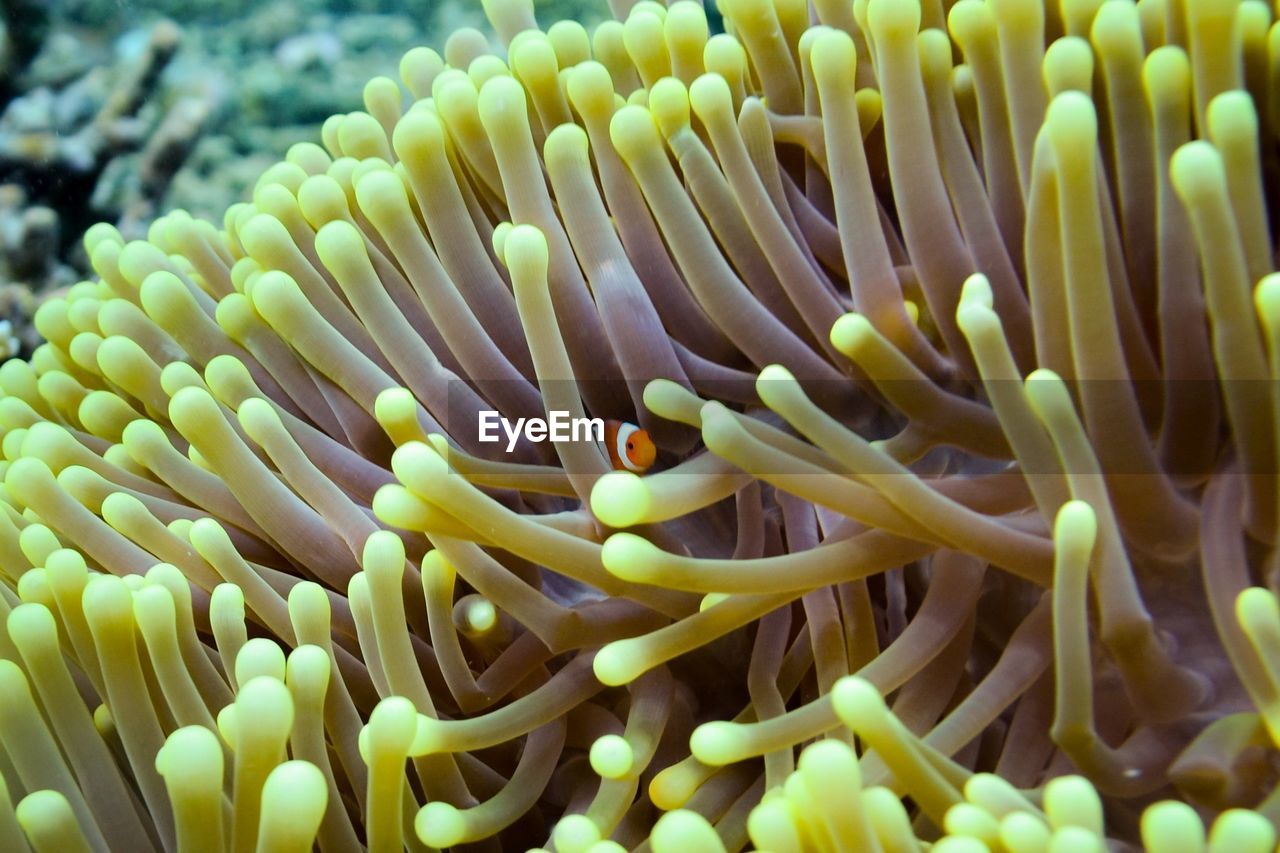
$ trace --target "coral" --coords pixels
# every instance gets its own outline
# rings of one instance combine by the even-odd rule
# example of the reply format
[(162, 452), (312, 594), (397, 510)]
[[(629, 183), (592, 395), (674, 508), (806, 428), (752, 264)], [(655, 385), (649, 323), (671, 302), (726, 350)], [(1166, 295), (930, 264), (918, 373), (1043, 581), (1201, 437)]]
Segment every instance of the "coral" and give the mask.
[(56, 102), (50, 88), (39, 86), (8, 103), (0, 127), (0, 174), (22, 176), (27, 185), (40, 187), (57, 186), (61, 194), (82, 202), (88, 193), (77, 185), (83, 183), (90, 188), (111, 159), (140, 145), (137, 115), (156, 88), (160, 76), (180, 45), (181, 32), (172, 22), (163, 22), (153, 27), (144, 53), (112, 86), (100, 103), (94, 103), (94, 93), (82, 87), (70, 87), (68, 98), (72, 103)]
[[(1155, 0), (1042, 4), (1036, 0), (722, 0), (723, 34), (695, 1), (622, 3), (593, 33), (571, 20), (538, 30), (529, 0), (485, 2), (505, 59), (473, 28), (404, 55), (399, 76), (369, 82), (363, 110), (329, 118), (320, 144), (298, 143), (216, 227), (178, 210), (154, 221), (144, 242), (96, 225), (83, 238), (96, 275), (36, 311), (43, 346), (0, 367), (0, 620), (0, 847), (45, 850), (529, 849), (575, 851), (868, 850), (1273, 850), (1280, 816), (1280, 568), (1277, 564), (1280, 302), (1271, 225), (1280, 30), (1261, 0)], [(521, 419), (561, 412), (638, 423), (659, 449), (650, 474), (611, 470), (605, 448), (591, 441), (489, 445), (478, 440), (480, 412)]]
[[(162, 75), (180, 45), (181, 32), (169, 21), (137, 32), (138, 54), (112, 63), (91, 40), (74, 37), (60, 25), (44, 21), (43, 47), (32, 58), (30, 49), (15, 53), (0, 86), (0, 187), (0, 283), (43, 295), (75, 283), (89, 269), (86, 261), (76, 253), (78, 235), (100, 216), (108, 216), (135, 237), (145, 232), (145, 226), (156, 214), (171, 180), (202, 131), (212, 102), (206, 96), (189, 95), (170, 105), (157, 96)], [(11, 317), (27, 356), (32, 346), (29, 314)], [(48, 14), (47, 4), (15, 3), (8, 11), (19, 20), (34, 16), (33, 6)], [(4, 351), (5, 358), (18, 353), (14, 346)]]

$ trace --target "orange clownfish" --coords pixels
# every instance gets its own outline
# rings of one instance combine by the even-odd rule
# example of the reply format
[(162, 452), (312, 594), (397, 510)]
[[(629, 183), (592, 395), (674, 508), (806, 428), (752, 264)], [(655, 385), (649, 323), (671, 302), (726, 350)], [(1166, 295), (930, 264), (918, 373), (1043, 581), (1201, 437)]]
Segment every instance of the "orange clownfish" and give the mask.
[(656, 448), (646, 431), (633, 424), (614, 420), (605, 420), (604, 439), (610, 462), (615, 470), (626, 470), (637, 474), (642, 473), (652, 466), (656, 458)]

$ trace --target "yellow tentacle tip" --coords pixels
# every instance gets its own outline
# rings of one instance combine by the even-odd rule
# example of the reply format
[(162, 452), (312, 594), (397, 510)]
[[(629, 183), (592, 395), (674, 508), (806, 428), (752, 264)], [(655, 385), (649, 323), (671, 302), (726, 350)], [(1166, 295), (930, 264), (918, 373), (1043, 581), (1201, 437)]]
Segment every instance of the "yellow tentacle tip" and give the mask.
[(528, 122), (526, 95), (525, 90), (515, 78), (508, 76), (495, 76), (486, 81), (480, 89), (477, 104), (481, 120), (490, 134), (508, 122)]
[(1055, 778), (1045, 786), (1043, 806), (1051, 827), (1055, 830), (1073, 826), (1098, 835), (1104, 831), (1102, 805), (1096, 790), (1085, 777), (1071, 775)]
[(1193, 203), (1225, 192), (1225, 170), (1222, 156), (1212, 144), (1203, 140), (1196, 140), (1183, 145), (1175, 151), (1170, 162), (1170, 177), (1178, 193), (1186, 200)]
[(947, 19), (948, 30), (962, 49), (971, 49), (978, 44), (980, 39), (993, 37), (995, 33), (995, 17), (988, 5), (980, 0), (961, 0), (950, 9)]
[(1143, 812), (1140, 824), (1141, 837), (1147, 849), (1153, 851), (1192, 850), (1203, 850), (1205, 843), (1205, 830), (1201, 819), (1190, 805), (1177, 801), (1163, 801), (1150, 806)]
[(1000, 820), (999, 838), (1004, 847), (1012, 853), (1019, 853), (1035, 851), (1047, 851), (1053, 835), (1052, 831), (1042, 820), (1027, 812), (1016, 811), (1005, 816)]
[(918, 0), (870, 0), (867, 7), (867, 21), (876, 40), (892, 38), (913, 37), (920, 29), (921, 9)]
[(621, 686), (629, 683), (649, 669), (650, 665), (642, 647), (638, 647), (636, 640), (619, 640), (607, 644), (598, 651), (592, 663), (594, 673), (600, 682), (609, 686)]
[(831, 691), (831, 700), (836, 714), (846, 726), (856, 731), (868, 726), (878, 724), (887, 712), (884, 701), (878, 690), (869, 682), (856, 676), (845, 676), (837, 681)]
[(1066, 385), (1057, 373), (1041, 367), (1029, 374), (1024, 381), (1024, 391), (1029, 404), (1038, 417), (1043, 420), (1052, 416), (1072, 411), (1072, 405)]
[(1090, 91), (1093, 74), (1094, 58), (1091, 46), (1085, 39), (1075, 36), (1065, 36), (1052, 42), (1046, 50), (1042, 66), (1042, 74), (1046, 88), (1052, 96), (1071, 91), (1086, 93)]
[(1253, 635), (1270, 632), (1280, 635), (1280, 607), (1274, 594), (1262, 587), (1250, 587), (1240, 593), (1236, 600), (1235, 609), (1237, 619), (1247, 634)]
[(1258, 116), (1253, 99), (1249, 92), (1240, 90), (1233, 90), (1218, 94), (1208, 104), (1206, 116), (1210, 137), (1216, 142), (1226, 139), (1242, 139), (1251, 140), (1255, 138), (1258, 130)]
[(59, 850), (89, 851), (88, 847), (71, 806), (63, 794), (54, 790), (39, 790), (29, 794), (18, 803), (14, 811), (18, 823), (26, 834), (36, 850), (41, 852)]
[(414, 821), (415, 833), (421, 842), (433, 848), (442, 849), (452, 847), (463, 842), (466, 837), (466, 822), (462, 813), (458, 808), (442, 801), (436, 801), (425, 804), (418, 812)]
[(847, 81), (851, 79), (856, 66), (857, 50), (853, 40), (845, 31), (825, 28), (813, 39), (810, 51), (810, 61), (815, 75), (832, 81), (841, 80)]
[(558, 126), (549, 133), (544, 144), (544, 160), (550, 169), (553, 163), (571, 162), (586, 162), (589, 155), (589, 136), (580, 125), (566, 123)]
[(757, 379), (757, 389), (766, 388), (772, 384), (793, 383), (797, 381), (793, 373), (784, 366), (779, 364), (771, 364), (762, 369)]
[(690, 736), (690, 748), (694, 757), (706, 764), (714, 766), (723, 766), (743, 759), (748, 754), (749, 744), (740, 725), (725, 721), (712, 721), (698, 726)]
[(593, 770), (604, 779), (623, 779), (630, 773), (634, 765), (634, 751), (629, 743), (622, 736), (611, 734), (599, 737), (593, 743), (589, 752), (589, 760)]
[(1214, 822), (1209, 834), (1208, 840), (1210, 853), (1270, 853), (1276, 848), (1276, 831), (1270, 821), (1256, 811), (1245, 809), (1231, 809), (1222, 813)]
[(175, 784), (193, 786), (212, 779), (221, 780), (223, 772), (223, 752), (216, 735), (204, 726), (194, 725), (178, 729), (171, 733), (155, 757), (156, 770), (172, 788)]
[(1061, 544), (1072, 543), (1083, 547), (1087, 550), (1091, 549), (1097, 533), (1097, 520), (1095, 510), (1087, 503), (1080, 500), (1072, 500), (1063, 504), (1059, 510), (1055, 520), (1054, 531), (1054, 541)]
[(842, 741), (834, 739), (825, 739), (809, 745), (801, 753), (797, 768), (809, 781), (810, 785), (821, 786), (831, 785), (846, 795), (852, 795), (862, 789), (862, 777), (856, 754), (850, 746)]
[(841, 352), (850, 357), (869, 341), (876, 333), (871, 321), (862, 314), (854, 313), (847, 313), (836, 320), (831, 329), (830, 334), (831, 343)]
[(311, 850), (328, 804), (328, 786), (324, 773), (312, 763), (300, 760), (290, 760), (277, 765), (266, 778), (261, 793), (261, 819), (257, 849), (292, 853)]
[(691, 90), (679, 79), (672, 77), (665, 77), (656, 82), (649, 91), (649, 109), (660, 130), (665, 137), (670, 138), (690, 125)]
[(630, 104), (617, 110), (610, 122), (610, 140), (622, 158), (628, 161), (635, 161), (647, 154), (660, 153), (661, 140), (658, 127), (653, 116), (647, 108)]
[(1060, 156), (1069, 153), (1080, 157), (1082, 151), (1092, 158), (1097, 136), (1097, 114), (1092, 100), (1082, 92), (1071, 90), (1062, 93), (1053, 98), (1048, 107), (1045, 119), (1045, 126), (1049, 139)]
[(600, 828), (590, 818), (581, 814), (572, 814), (560, 819), (552, 831), (551, 838), (556, 850), (560, 853), (584, 853), (587, 849), (601, 840)]
[(366, 761), (377, 761), (379, 756), (401, 756), (425, 754), (432, 745), (430, 733), (423, 734), (423, 727), (420, 723), (420, 716), (410, 701), (403, 697), (392, 696), (381, 700), (372, 712), (369, 722), (361, 733), (367, 742), (361, 747), (362, 755), (367, 751)]
[(1176, 97), (1189, 98), (1191, 79), (1191, 69), (1189, 59), (1185, 50), (1175, 45), (1165, 45), (1156, 48), (1148, 54), (1144, 61), (1142, 71), (1143, 84), (1149, 98), (1154, 102), (1166, 102)]
[(954, 804), (947, 811), (944, 818), (944, 829), (952, 836), (974, 839), (980, 841), (989, 848), (999, 847), (999, 823), (996, 818), (982, 808), (967, 802)]
[(546, 238), (537, 227), (525, 224), (513, 226), (506, 236), (503, 247), (503, 254), (506, 264), (514, 274), (519, 270), (523, 270), (530, 274), (545, 277), (549, 259), (549, 250)]
[(994, 298), (992, 288), (989, 279), (983, 273), (974, 273), (967, 278), (963, 284), (959, 303), (961, 307), (970, 306), (992, 309), (994, 305)]
[(629, 527), (643, 522), (652, 510), (651, 493), (643, 478), (632, 472), (619, 470), (606, 473), (595, 482), (590, 498), (591, 511), (602, 523), (615, 528)]
[(1258, 316), (1272, 334), (1280, 333), (1280, 273), (1272, 273), (1263, 277), (1258, 283), (1254, 292), (1254, 303)]
[(277, 685), (258, 684), (254, 685), (247, 701), (260, 697), (262, 702), (277, 703), (284, 694), (277, 686), (284, 681), (286, 673), (286, 659), (283, 651), (277, 643), (265, 637), (255, 637), (247, 641), (241, 648), (234, 662), (234, 671), (236, 682), (243, 686), (240, 694), (244, 694), (251, 684), (261, 678), (267, 681), (276, 681)]
[(725, 848), (712, 826), (705, 818), (693, 811), (677, 810), (668, 813), (658, 820), (654, 827), (650, 840), (654, 853), (723, 853)]
[(601, 557), (604, 567), (613, 575), (627, 581), (643, 583), (653, 581), (657, 574), (656, 560), (661, 552), (655, 545), (635, 534), (620, 532), (612, 535), (603, 543)]
[(392, 455), (392, 471), (403, 484), (416, 494), (429, 494), (432, 490), (432, 482), (449, 474), (448, 466), (444, 458), (427, 443), (416, 441), (400, 446)]
[(361, 563), (365, 572), (371, 575), (384, 575), (395, 578), (397, 584), (404, 571), (406, 553), (403, 540), (392, 531), (380, 530), (373, 533), (366, 539), (362, 554)]
[(805, 849), (800, 830), (793, 808), (785, 797), (777, 796), (770, 798), (767, 794), (765, 799), (753, 809), (748, 817), (747, 826), (748, 835), (758, 850), (797, 851)]
[(688, 94), (690, 104), (695, 112), (704, 122), (716, 114), (733, 116), (733, 96), (728, 81), (718, 73), (706, 73), (697, 77), (690, 86)]

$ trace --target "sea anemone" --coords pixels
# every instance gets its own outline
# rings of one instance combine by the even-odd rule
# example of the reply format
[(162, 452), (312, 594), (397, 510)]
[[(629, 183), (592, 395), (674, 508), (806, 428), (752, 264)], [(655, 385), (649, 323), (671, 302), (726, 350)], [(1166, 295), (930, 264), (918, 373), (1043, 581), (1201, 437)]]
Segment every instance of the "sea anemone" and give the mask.
[[(855, 0), (721, 0), (724, 34), (692, 0), (625, 2), (591, 34), (572, 20), (539, 30), (529, 0), (485, 4), (506, 58), (473, 29), (404, 56), (400, 78), (370, 81), (363, 111), (330, 118), (318, 144), (298, 143), (217, 226), (174, 211), (135, 243), (100, 225), (84, 237), (96, 276), (38, 310), (43, 347), (0, 368), (4, 494), (0, 506), (0, 846), (7, 850), (386, 851), (410, 848), (703, 851), (1101, 850), (1117, 841), (1160, 851), (1272, 851), (1280, 814), (1280, 479), (1280, 289), (1268, 212), (1280, 119), (1280, 29), (1261, 0)], [(476, 428), (481, 414), (612, 419), (643, 427), (658, 450), (649, 473), (616, 470), (597, 441), (485, 443)]]

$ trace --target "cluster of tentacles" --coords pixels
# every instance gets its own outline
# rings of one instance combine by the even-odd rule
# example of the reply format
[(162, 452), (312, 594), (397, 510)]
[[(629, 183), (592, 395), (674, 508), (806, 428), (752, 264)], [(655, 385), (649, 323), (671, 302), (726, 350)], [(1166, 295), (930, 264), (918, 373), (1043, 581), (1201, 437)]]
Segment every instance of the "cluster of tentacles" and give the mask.
[[(640, 1), (591, 33), (572, 21), (538, 30), (528, 2), (492, 0), (487, 9), (506, 56), (473, 29), (404, 56), (399, 76), (367, 85), (367, 111), (332, 117), (319, 144), (299, 143), (217, 227), (175, 211), (134, 243), (101, 225), (84, 238), (97, 277), (44, 304), (35, 321), (47, 341), (30, 360), (0, 366), (3, 489), (0, 514), (0, 847), (6, 850), (387, 851), (409, 848), (703, 851), (1090, 851), (1120, 839), (1156, 850), (1272, 851), (1280, 814), (1280, 633), (1279, 580), (1280, 288), (1268, 211), (1280, 124), (1280, 25), (1262, 0), (814, 0), (720, 0), (727, 33), (714, 34), (699, 3)], [(481, 443), (477, 423), (486, 410), (513, 420), (556, 412), (639, 423), (660, 449), (651, 474), (616, 471), (595, 441)]]

